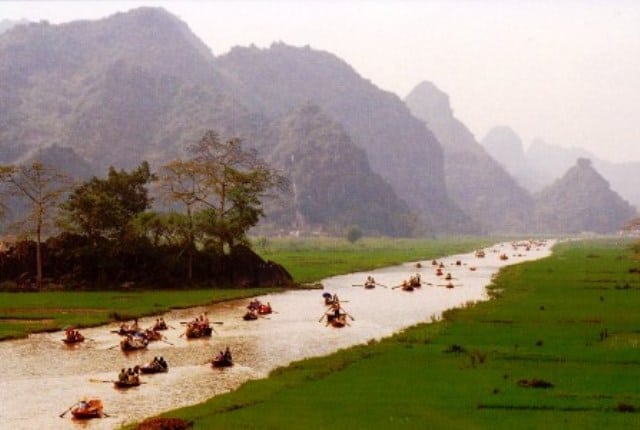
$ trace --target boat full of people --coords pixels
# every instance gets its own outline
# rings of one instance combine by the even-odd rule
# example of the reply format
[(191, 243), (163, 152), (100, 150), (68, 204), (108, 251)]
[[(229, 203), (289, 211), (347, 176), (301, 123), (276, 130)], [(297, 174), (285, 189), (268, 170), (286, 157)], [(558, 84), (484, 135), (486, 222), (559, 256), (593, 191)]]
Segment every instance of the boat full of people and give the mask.
[(212, 361), (212, 367), (220, 368), (225, 367), (229, 367), (233, 366), (233, 360), (231, 352), (229, 348), (230, 347), (226, 347), (224, 351), (220, 351)]
[(154, 357), (152, 361), (145, 365), (139, 367), (140, 373), (145, 374), (165, 373), (168, 372), (168, 365), (164, 358), (161, 356), (159, 357)]
[(185, 333), (186, 337), (191, 339), (194, 338), (211, 337), (213, 330), (206, 314), (196, 317), (196, 318), (188, 323)]
[(65, 329), (65, 338), (61, 340), (67, 344), (74, 344), (82, 342), (85, 340), (85, 337), (76, 329), (72, 327)]

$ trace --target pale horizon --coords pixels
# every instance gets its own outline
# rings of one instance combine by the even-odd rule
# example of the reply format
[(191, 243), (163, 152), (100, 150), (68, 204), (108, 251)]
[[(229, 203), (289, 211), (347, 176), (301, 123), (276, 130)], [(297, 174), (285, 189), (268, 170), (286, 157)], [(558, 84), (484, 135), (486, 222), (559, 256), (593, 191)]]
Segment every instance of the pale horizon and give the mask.
[(360, 75), (380, 88), (404, 98), (420, 81), (431, 81), (449, 96), (455, 116), (468, 127), (479, 142), (494, 126), (509, 126), (521, 137), (525, 150), (536, 137), (549, 144), (584, 149), (601, 159), (614, 162), (640, 160), (640, 3), (626, 0), (602, 1), (510, 1), (506, 0), (412, 1), (295, 1), (287, 0), (220, 1), (140, 1), (0, 2), (0, 19), (37, 21), (44, 20), (57, 24), (82, 19), (97, 19), (143, 6), (162, 7), (186, 22), (194, 33), (218, 56), (226, 53), (234, 46), (254, 45), (264, 49), (277, 42), (330, 52), (350, 64)]

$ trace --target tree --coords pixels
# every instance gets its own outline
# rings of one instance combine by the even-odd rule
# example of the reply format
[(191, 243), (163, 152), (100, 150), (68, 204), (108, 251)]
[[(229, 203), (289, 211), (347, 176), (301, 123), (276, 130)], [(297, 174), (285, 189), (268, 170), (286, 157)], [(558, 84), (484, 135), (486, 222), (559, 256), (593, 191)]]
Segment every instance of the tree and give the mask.
[(187, 149), (192, 156), (193, 168), (202, 177), (200, 201), (207, 208), (201, 219), (200, 227), (207, 233), (220, 253), (226, 244), (231, 248), (237, 243), (246, 242), (246, 232), (257, 223), (264, 214), (262, 200), (272, 190), (283, 192), (289, 190), (289, 183), (287, 179), (261, 159), (255, 150), (243, 149), (241, 140), (236, 138), (222, 142), (216, 132), (207, 130), (203, 138)]
[[(231, 139), (223, 143), (215, 131), (207, 131), (202, 139), (187, 148), (192, 157), (186, 161), (177, 160), (165, 165), (161, 170), (162, 189), (169, 200), (183, 205), (193, 231), (200, 231), (205, 234), (209, 245), (219, 253), (223, 252), (225, 246), (232, 247), (236, 244), (246, 242), (246, 232), (264, 216), (261, 199), (272, 189), (283, 191), (288, 190), (288, 181), (258, 157), (256, 151), (243, 149), (239, 139)], [(191, 249), (195, 249), (195, 236), (191, 236), (187, 244)]]
[(53, 213), (57, 210), (59, 202), (64, 194), (70, 190), (72, 180), (64, 173), (52, 167), (45, 165), (38, 160), (30, 164), (20, 165), (10, 165), (0, 166), (0, 181), (5, 187), (5, 191), (9, 196), (26, 199), (31, 207), (26, 219), (26, 233), (35, 234), (36, 242), (36, 283), (39, 288), (42, 284), (42, 253), (41, 248), (42, 236), (45, 230), (49, 226)]
[(175, 224), (178, 218), (173, 217), (174, 225), (180, 224), (181, 228), (184, 247), (187, 253), (187, 278), (191, 281), (193, 272), (193, 258), (196, 248), (196, 232), (194, 218), (195, 209), (206, 199), (208, 193), (204, 186), (207, 178), (200, 167), (192, 161), (175, 160), (161, 167), (159, 175), (161, 192), (165, 200), (171, 204), (179, 204), (183, 206), (185, 212), (184, 216), (179, 218), (179, 223)]
[(132, 229), (132, 222), (136, 216), (150, 207), (152, 200), (148, 195), (146, 185), (156, 178), (151, 172), (148, 164), (145, 160), (137, 169), (130, 172), (118, 171), (112, 167), (109, 169), (107, 179), (102, 179), (95, 177), (75, 188), (63, 206), (69, 223), (94, 240), (101, 236), (109, 239), (126, 240), (127, 235)]
[(346, 236), (347, 240), (351, 243), (354, 243), (360, 239), (363, 235), (362, 231), (359, 226), (355, 225), (354, 225), (347, 227)]

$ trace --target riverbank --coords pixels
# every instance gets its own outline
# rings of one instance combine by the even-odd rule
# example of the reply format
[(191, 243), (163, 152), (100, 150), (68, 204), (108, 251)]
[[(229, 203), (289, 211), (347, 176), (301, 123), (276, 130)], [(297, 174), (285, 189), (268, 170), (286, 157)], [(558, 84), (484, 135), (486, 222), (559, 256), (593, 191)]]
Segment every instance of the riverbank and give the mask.
[[(260, 288), (196, 289), (180, 288), (173, 290), (151, 290), (129, 291), (125, 289), (105, 291), (58, 291), (13, 293), (0, 291), (0, 340), (23, 338), (29, 334), (59, 330), (67, 326), (90, 327), (152, 315), (158, 315), (173, 309), (203, 306), (230, 300), (241, 299), (283, 290)], [(259, 251), (262, 257), (282, 264), (298, 283), (316, 282), (329, 276), (384, 267), (402, 262), (468, 251), (492, 243), (486, 238), (412, 239), (368, 238), (351, 245), (343, 239), (329, 238), (305, 239), (287, 238), (283, 239), (272, 239)]]
[(327, 357), (308, 359), (274, 371), (268, 379), (248, 382), (236, 391), (212, 399), (205, 403), (166, 414), (195, 422), (195, 428), (318, 428), (368, 429), (389, 426), (396, 428), (594, 428), (637, 428), (640, 423), (640, 393), (637, 382), (640, 372), (639, 348), (640, 260), (627, 243), (608, 242), (570, 242), (555, 246), (553, 257), (504, 268), (490, 288), (495, 299), (466, 309), (446, 312), (442, 321), (435, 324), (423, 324), (381, 341), (340, 351)]

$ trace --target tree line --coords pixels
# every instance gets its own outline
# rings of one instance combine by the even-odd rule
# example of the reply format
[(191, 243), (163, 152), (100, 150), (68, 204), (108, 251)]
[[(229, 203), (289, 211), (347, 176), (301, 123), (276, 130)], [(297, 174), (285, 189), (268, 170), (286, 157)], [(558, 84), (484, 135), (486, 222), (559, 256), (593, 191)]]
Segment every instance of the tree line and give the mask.
[(10, 252), (3, 252), (0, 258), (0, 280), (6, 280), (33, 273), (35, 286), (40, 287), (46, 277), (105, 284), (134, 279), (154, 281), (159, 277), (190, 280), (208, 278), (222, 269), (213, 267), (241, 245), (248, 245), (247, 232), (265, 215), (262, 203), (266, 196), (288, 192), (288, 179), (261, 159), (255, 150), (245, 149), (238, 138), (223, 141), (215, 131), (207, 131), (201, 139), (186, 147), (187, 158), (174, 160), (152, 172), (146, 160), (130, 172), (109, 167), (106, 177), (93, 177), (82, 183), (75, 183), (63, 171), (36, 161), (28, 164), (0, 166), (0, 189), (2, 214), (9, 212), (8, 201), (22, 202), (27, 210), (5, 233), (17, 233), (22, 238)]

